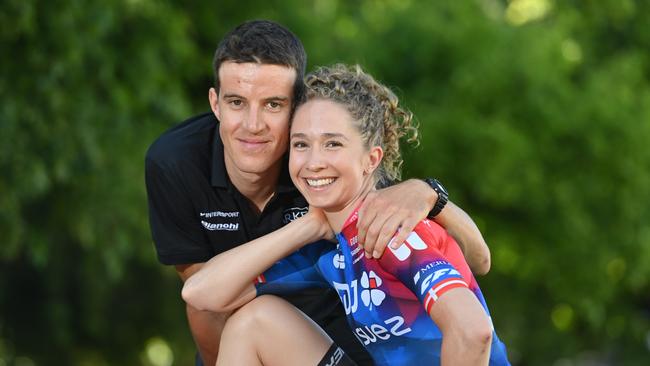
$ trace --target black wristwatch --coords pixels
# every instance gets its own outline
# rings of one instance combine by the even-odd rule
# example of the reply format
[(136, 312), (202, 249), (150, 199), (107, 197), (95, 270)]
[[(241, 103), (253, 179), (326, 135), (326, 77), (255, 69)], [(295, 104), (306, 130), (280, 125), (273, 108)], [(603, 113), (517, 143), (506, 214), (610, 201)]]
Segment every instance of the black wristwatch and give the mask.
[(436, 179), (432, 178), (426, 178), (422, 179), (437, 193), (437, 199), (435, 204), (433, 208), (427, 216), (430, 219), (432, 219), (440, 213), (447, 203), (449, 197), (448, 192), (441, 183), (441, 182)]

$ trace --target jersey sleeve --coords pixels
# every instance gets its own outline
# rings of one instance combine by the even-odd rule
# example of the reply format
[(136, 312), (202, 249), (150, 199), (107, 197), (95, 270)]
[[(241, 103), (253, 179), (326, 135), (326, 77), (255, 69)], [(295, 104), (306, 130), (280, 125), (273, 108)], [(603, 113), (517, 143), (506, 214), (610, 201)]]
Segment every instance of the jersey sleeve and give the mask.
[(204, 262), (208, 260), (214, 255), (213, 250), (197, 222), (194, 208), (190, 196), (186, 190), (180, 172), (170, 167), (164, 167), (148, 157), (145, 161), (145, 179), (147, 191), (150, 227), (158, 258), (161, 263), (169, 265)]
[(294, 293), (309, 288), (322, 288), (329, 287), (327, 282), (323, 277), (318, 269), (317, 264), (318, 260), (321, 256), (335, 249), (334, 244), (323, 240), (308, 245), (295, 252), (289, 256), (280, 260), (254, 280), (258, 296), (265, 294), (271, 294), (278, 295)]
[(468, 288), (471, 281), (472, 275), (459, 247), (452, 237), (440, 225), (428, 220), (420, 222), (402, 245), (396, 249), (388, 247), (380, 261), (383, 268), (394, 275), (415, 294), (424, 307), (428, 314), (434, 303), (446, 292), (455, 288)]

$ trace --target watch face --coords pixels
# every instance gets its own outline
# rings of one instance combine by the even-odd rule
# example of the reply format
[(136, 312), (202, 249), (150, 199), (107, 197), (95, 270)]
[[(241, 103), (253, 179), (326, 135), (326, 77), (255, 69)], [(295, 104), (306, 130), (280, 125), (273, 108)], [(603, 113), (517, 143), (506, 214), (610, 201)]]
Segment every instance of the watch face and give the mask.
[(436, 179), (433, 180), (433, 181), (438, 188), (446, 195), (448, 195), (448, 193), (445, 187)]

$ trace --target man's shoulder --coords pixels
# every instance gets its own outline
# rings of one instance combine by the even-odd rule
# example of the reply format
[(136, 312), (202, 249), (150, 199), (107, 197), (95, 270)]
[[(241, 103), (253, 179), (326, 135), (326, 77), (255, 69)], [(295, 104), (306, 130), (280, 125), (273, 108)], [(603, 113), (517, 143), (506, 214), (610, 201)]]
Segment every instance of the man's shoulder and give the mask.
[(161, 134), (150, 146), (146, 154), (146, 164), (153, 163), (160, 165), (165, 165), (176, 162), (180, 160), (193, 160), (202, 155), (207, 154), (210, 150), (214, 135), (217, 129), (218, 121), (213, 113), (209, 112), (194, 116), (170, 128)]

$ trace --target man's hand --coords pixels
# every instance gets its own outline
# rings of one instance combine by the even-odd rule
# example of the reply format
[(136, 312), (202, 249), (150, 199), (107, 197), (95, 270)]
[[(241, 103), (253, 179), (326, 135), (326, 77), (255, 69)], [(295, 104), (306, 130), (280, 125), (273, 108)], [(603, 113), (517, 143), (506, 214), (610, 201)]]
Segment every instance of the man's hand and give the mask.
[(364, 247), (367, 257), (380, 258), (387, 245), (391, 242), (391, 247), (396, 249), (403, 243), (419, 222), (427, 217), (437, 198), (437, 194), (424, 182), (420, 180), (412, 179), (393, 186), (369, 193), (363, 203), (358, 213), (359, 217), (357, 225), (359, 244)]
[[(423, 181), (416, 179), (411, 179), (402, 183), (380, 190), (369, 193), (359, 211), (358, 230), (359, 244), (364, 248), (367, 257), (380, 258), (388, 243), (396, 250), (406, 239), (420, 221), (425, 219), (437, 200), (437, 193)], [(488, 273), (490, 266), (490, 251), (477, 226), (465, 212), (450, 201), (433, 220), (444, 227), (454, 238), (460, 246), (473, 273), (481, 275)]]

